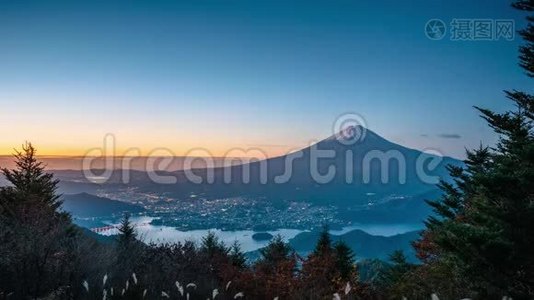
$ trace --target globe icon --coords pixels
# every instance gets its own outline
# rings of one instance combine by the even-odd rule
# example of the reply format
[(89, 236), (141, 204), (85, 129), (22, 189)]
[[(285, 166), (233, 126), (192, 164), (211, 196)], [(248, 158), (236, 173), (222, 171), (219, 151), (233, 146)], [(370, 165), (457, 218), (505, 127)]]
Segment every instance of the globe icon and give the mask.
[(425, 33), (428, 38), (432, 40), (441, 40), (445, 36), (446, 30), (446, 26), (444, 22), (442, 20), (438, 19), (431, 19), (426, 23), (425, 28)]

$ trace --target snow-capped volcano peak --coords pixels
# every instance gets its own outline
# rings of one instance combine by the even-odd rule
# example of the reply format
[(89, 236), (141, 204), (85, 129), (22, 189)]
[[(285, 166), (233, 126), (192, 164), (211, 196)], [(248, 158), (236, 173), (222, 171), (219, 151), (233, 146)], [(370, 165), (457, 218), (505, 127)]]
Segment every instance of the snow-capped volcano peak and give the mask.
[(333, 137), (341, 143), (346, 144), (351, 144), (360, 141), (364, 139), (367, 132), (366, 128), (360, 125), (351, 125), (343, 128), (333, 136)]

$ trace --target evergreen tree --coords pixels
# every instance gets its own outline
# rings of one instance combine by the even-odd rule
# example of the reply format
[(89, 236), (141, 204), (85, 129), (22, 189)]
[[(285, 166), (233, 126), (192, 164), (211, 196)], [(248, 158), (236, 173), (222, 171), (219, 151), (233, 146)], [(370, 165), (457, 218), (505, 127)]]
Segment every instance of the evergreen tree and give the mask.
[(143, 257), (144, 251), (144, 246), (141, 242), (137, 240), (137, 236), (134, 225), (131, 222), (129, 213), (125, 213), (118, 228), (119, 234), (117, 238), (116, 253), (116, 263), (114, 267), (112, 281), (117, 284), (124, 284), (125, 281), (130, 279), (132, 273), (136, 272), (141, 262), (141, 257)]
[(414, 287), (413, 285), (414, 277), (412, 273), (415, 269), (415, 265), (408, 262), (403, 250), (397, 250), (389, 255), (389, 265), (379, 276), (377, 282), (380, 289), (386, 292), (386, 293), (391, 299), (398, 298), (405, 296), (409, 296), (415, 298), (427, 298), (430, 293), (435, 293), (436, 290), (427, 291), (423, 289), (422, 293), (418, 292), (419, 287), (424, 285), (424, 283), (417, 283)]
[(12, 186), (0, 188), (0, 229), (0, 285), (14, 292), (14, 298), (31, 298), (45, 295), (63, 284), (67, 285), (74, 276), (77, 260), (75, 249), (79, 249), (76, 245), (79, 237), (78, 232), (71, 223), (70, 216), (66, 213), (57, 211), (61, 204), (59, 197), (56, 193), (58, 181), (54, 179), (52, 173), (46, 173), (41, 162), (37, 161), (34, 147), (29, 142), (22, 147), (22, 152), (17, 151), (15, 155), (15, 168), (11, 170), (3, 168), (2, 172)]
[(301, 292), (308, 297), (325, 297), (330, 296), (344, 287), (347, 281), (342, 278), (340, 270), (338, 268), (340, 262), (333, 248), (328, 226), (324, 225), (319, 235), (314, 251), (307, 257), (303, 263), (301, 273)]
[(259, 250), (261, 257), (259, 263), (266, 266), (275, 266), (279, 263), (291, 258), (293, 251), (289, 245), (289, 244), (284, 241), (281, 235), (276, 235), (269, 243), (266, 247), (262, 248)]
[(255, 276), (258, 283), (254, 288), (258, 296), (267, 299), (272, 299), (277, 296), (284, 299), (292, 299), (291, 295), (296, 287), (297, 283), (296, 273), (297, 269), (297, 262), (295, 253), (288, 243), (286, 243), (280, 235), (276, 235), (267, 246), (259, 250), (261, 257), (254, 265)]
[(207, 274), (204, 275), (204, 279), (207, 285), (212, 287), (217, 286), (219, 282), (221, 282), (228, 267), (232, 263), (229, 256), (230, 250), (215, 234), (216, 233), (210, 231), (206, 236), (202, 238), (201, 244), (199, 248), (199, 253), (207, 270)]
[(238, 268), (239, 269), (244, 269), (246, 266), (246, 257), (244, 253), (242, 251), (240, 245), (238, 241), (234, 241), (234, 242), (230, 248), (229, 255), (230, 260), (232, 265)]
[(203, 237), (201, 242), (200, 251), (204, 253), (210, 259), (214, 258), (219, 257), (219, 258), (224, 257), (229, 253), (230, 249), (226, 247), (222, 241), (221, 242), (214, 232), (209, 231), (207, 235)]
[(36, 159), (36, 151), (31, 143), (27, 143), (22, 146), (22, 151), (16, 151), (15, 158), (16, 168), (12, 170), (5, 168), (1, 169), (2, 173), (13, 186), (15, 190), (19, 195), (19, 201), (38, 200), (48, 207), (53, 211), (60, 207), (61, 203), (59, 200), (60, 196), (56, 192), (59, 181), (53, 178), (53, 174), (45, 172), (43, 164)]
[[(528, 16), (527, 19), (529, 22), (526, 28), (519, 32), (524, 40), (525, 44), (519, 48), (520, 55), (520, 65), (526, 72), (529, 77), (534, 77), (534, 25), (532, 24), (534, 21), (534, 16)], [(534, 1), (530, 0), (518, 0), (512, 5), (517, 9), (529, 12), (534, 12)]]
[(397, 250), (389, 255), (389, 260), (392, 264), (389, 273), (389, 281), (396, 282), (401, 280), (403, 275), (407, 273), (414, 266), (407, 262), (407, 258), (402, 250)]
[[(444, 194), (441, 200), (429, 202), (438, 216), (429, 219), (424, 237), (417, 245), (419, 250), (430, 249), (429, 253), (418, 253), (424, 257), (429, 257), (438, 262), (462, 273), (479, 297), (501, 297), (506, 294), (516, 299), (531, 299), (534, 295), (534, 253), (531, 248), (534, 243), (534, 136), (533, 132), (534, 110), (534, 96), (520, 91), (506, 91), (506, 97), (516, 105), (516, 110), (500, 113), (477, 107), (482, 116), (500, 137), (498, 144), (493, 148), (481, 148), (468, 152), (464, 167), (450, 167), (450, 173), (454, 179), (454, 183), (440, 183)], [(534, 16), (528, 16), (528, 27), (520, 33), (527, 43), (520, 50), (520, 64), (531, 78), (534, 74)], [(525, 0), (515, 2), (514, 7), (530, 12), (534, 11), (534, 0)]]
[(338, 241), (334, 246), (334, 250), (336, 261), (336, 267), (340, 274), (342, 281), (352, 282), (356, 280), (356, 269), (354, 259), (354, 253), (347, 244), (343, 241)]
[(324, 224), (321, 231), (313, 253), (316, 255), (323, 255), (330, 254), (332, 251), (332, 243), (331, 238), (329, 233), (329, 229), (328, 225)]
[(120, 226), (118, 228), (119, 234), (118, 238), (119, 244), (122, 247), (127, 248), (133, 243), (136, 241), (137, 234), (136, 234), (134, 225), (131, 223), (130, 219), (130, 215), (127, 213), (125, 213), (122, 218)]

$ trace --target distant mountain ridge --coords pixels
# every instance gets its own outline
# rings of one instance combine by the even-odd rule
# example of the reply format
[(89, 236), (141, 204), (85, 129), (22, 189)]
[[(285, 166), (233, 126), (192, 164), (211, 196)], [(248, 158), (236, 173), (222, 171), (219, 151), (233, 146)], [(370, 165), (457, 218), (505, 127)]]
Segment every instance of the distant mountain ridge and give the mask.
[[(413, 231), (401, 234), (386, 237), (384, 236), (377, 236), (369, 234), (361, 230), (354, 230), (341, 235), (336, 235), (330, 234), (332, 242), (343, 241), (350, 247), (355, 254), (358, 260), (369, 258), (387, 260), (389, 255), (396, 250), (402, 250), (412, 262), (417, 261), (414, 250), (411, 243), (419, 238), (420, 231)], [(294, 250), (300, 254), (307, 254), (313, 250), (319, 237), (320, 231), (314, 231), (312, 232), (305, 232), (301, 233), (289, 240), (289, 243)]]
[(125, 212), (136, 213), (143, 212), (144, 208), (140, 206), (120, 201), (108, 199), (109, 198), (100, 197), (86, 193), (80, 193), (78, 194), (64, 195), (60, 198), (63, 202), (61, 209), (71, 214), (76, 217), (103, 217), (121, 214)]
[[(397, 250), (402, 250), (410, 262), (418, 262), (414, 250), (412, 246), (412, 242), (418, 239), (420, 235), (420, 231), (412, 231), (391, 236), (382, 236), (372, 235), (361, 230), (356, 229), (340, 235), (330, 234), (331, 242), (335, 243), (339, 241), (344, 241), (355, 254), (355, 258), (359, 261), (369, 259), (379, 259), (387, 261), (390, 254)], [(315, 230), (310, 232), (303, 232), (288, 241), (292, 249), (301, 256), (306, 256), (314, 250), (320, 234), (320, 231)], [(247, 258), (251, 261), (255, 261), (260, 257), (259, 250), (247, 252)]]

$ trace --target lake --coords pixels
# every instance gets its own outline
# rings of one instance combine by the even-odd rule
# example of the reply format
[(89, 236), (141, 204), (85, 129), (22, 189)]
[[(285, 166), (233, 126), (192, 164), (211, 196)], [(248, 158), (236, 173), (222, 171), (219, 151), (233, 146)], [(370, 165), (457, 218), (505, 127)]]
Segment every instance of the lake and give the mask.
[[(251, 238), (255, 231), (249, 230), (224, 231), (216, 228), (199, 230), (181, 231), (173, 227), (165, 226), (157, 226), (148, 224), (154, 217), (141, 216), (143, 217), (132, 217), (131, 220), (133, 224), (143, 224), (136, 227), (137, 232), (141, 240), (147, 243), (183, 242), (189, 240), (197, 242), (201, 241), (202, 237), (206, 236), (209, 231), (214, 232), (225, 244), (229, 245), (236, 241), (240, 242), (241, 248), (244, 252), (253, 251), (266, 246), (269, 241), (258, 241)], [(423, 224), (354, 224), (338, 230), (329, 230), (332, 235), (340, 235), (358, 229), (374, 235), (390, 236), (421, 229)], [(265, 231), (273, 235), (279, 234), (287, 241), (305, 230), (294, 229), (279, 229), (271, 231)], [(117, 230), (111, 230), (102, 234), (106, 235), (112, 235), (117, 234)]]

